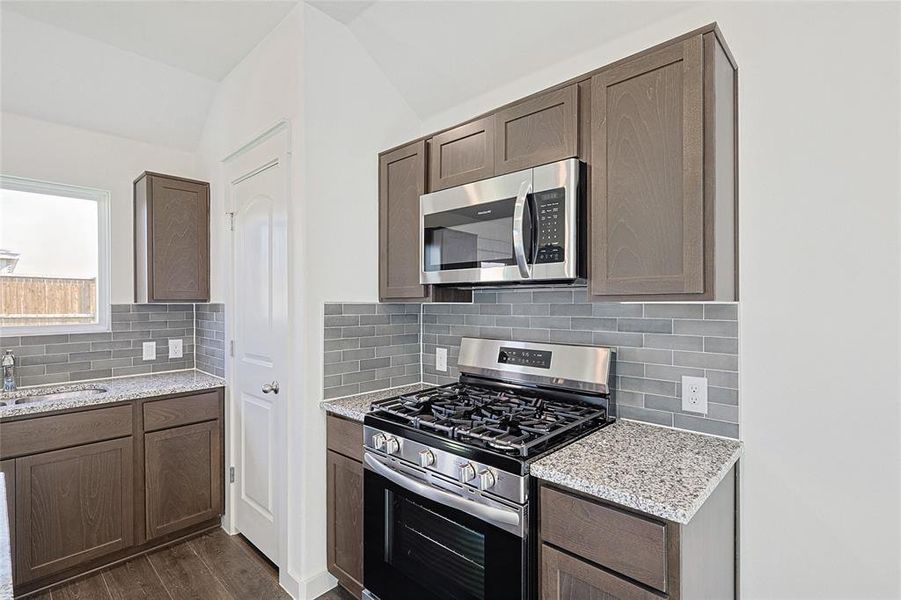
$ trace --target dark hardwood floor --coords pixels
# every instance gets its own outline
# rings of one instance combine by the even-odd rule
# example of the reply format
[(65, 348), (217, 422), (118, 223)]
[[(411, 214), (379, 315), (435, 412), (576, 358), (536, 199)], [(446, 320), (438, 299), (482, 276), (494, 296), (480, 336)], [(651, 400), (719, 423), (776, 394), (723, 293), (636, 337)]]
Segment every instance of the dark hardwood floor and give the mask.
[[(230, 536), (220, 528), (192, 539), (133, 559), (90, 576), (54, 587), (47, 591), (28, 596), (27, 600), (286, 600), (291, 598), (279, 585), (277, 570), (239, 535)], [(320, 596), (317, 600), (354, 600), (353, 595), (338, 587)]]

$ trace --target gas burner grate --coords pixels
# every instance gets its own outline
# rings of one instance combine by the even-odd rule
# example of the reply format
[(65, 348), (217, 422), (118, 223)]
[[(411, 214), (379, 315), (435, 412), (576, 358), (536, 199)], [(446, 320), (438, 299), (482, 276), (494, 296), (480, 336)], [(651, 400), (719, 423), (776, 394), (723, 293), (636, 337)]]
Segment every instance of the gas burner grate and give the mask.
[(556, 401), (540, 396), (460, 383), (382, 401), (373, 405), (372, 410), (379, 413), (386, 413), (415, 428), (428, 430), (463, 441), (476, 442), (507, 453), (527, 456), (531, 449), (593, 419), (605, 416), (605, 411), (596, 407)]

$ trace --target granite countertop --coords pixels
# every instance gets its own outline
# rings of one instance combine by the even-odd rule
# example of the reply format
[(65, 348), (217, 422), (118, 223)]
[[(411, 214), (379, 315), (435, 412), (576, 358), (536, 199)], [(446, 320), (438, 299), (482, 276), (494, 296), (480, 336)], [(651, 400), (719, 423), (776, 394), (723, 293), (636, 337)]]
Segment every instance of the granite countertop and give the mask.
[(29, 403), (0, 406), (0, 419), (4, 418), (143, 398), (224, 387), (226, 380), (195, 370), (187, 370), (145, 375), (96, 380), (92, 381), (25, 388), (12, 392), (0, 392), (0, 403), (20, 398), (51, 393), (81, 391), (95, 389), (105, 389), (105, 391), (71, 398), (61, 398)]
[(325, 400), (320, 404), (327, 412), (362, 422), (365, 415), (369, 410), (371, 403), (396, 396), (420, 391), (435, 386), (427, 383), (419, 383), (381, 390), (340, 398)]
[(591, 495), (614, 503), (681, 524), (687, 524), (741, 456), (743, 446), (740, 441), (699, 434), (631, 421), (620, 420), (533, 463), (530, 469), (531, 474), (541, 479)]
[(10, 533), (7, 510), (5, 484), (5, 477), (3, 473), (0, 473), (0, 600), (12, 600), (13, 596), (13, 590), (11, 564), (10, 543)]

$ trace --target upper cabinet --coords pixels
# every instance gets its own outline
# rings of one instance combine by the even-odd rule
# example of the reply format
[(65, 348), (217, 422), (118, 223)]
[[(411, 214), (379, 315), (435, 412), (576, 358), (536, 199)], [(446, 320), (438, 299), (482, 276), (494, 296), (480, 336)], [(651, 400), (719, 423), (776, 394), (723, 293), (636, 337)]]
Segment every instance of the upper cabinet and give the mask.
[(134, 183), (135, 273), (135, 301), (139, 303), (156, 302), (208, 301), (210, 272), (209, 213), (210, 194), (208, 183), (153, 173), (145, 172)]
[(686, 299), (735, 300), (735, 267), (734, 92), (735, 72), (713, 32), (692, 36), (594, 74), (591, 85), (591, 182), (589, 236), (590, 258), (590, 294), (607, 298)]
[(379, 155), (379, 299), (424, 299), (427, 295), (427, 288), (420, 284), (419, 253), (419, 198), (425, 191), (426, 145), (424, 141), (418, 141), (398, 149)]
[(577, 156), (578, 152), (578, 87), (574, 84), (563, 88), (535, 96), (500, 111), (495, 116), (495, 175), (512, 172)]
[(448, 288), (419, 286), (419, 195), (577, 156), (587, 167), (583, 187), (587, 205), (585, 231), (588, 290), (594, 300), (708, 300), (731, 301), (738, 300), (737, 145), (737, 68), (714, 23), (504, 107), (494, 112), (380, 156), (380, 295), (381, 299), (447, 299)]
[(495, 121), (493, 117), (487, 117), (457, 127), (432, 137), (430, 144), (429, 172), (430, 192), (491, 177), (495, 174)]

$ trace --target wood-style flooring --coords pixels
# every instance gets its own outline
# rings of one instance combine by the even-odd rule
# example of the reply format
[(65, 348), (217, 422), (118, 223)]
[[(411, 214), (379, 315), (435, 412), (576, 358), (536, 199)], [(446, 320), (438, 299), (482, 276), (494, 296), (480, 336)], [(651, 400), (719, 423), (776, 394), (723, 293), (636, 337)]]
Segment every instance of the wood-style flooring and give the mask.
[[(229, 536), (220, 528), (192, 539), (130, 560), (85, 578), (57, 586), (36, 595), (28, 596), (28, 600), (265, 600), (289, 600), (290, 596), (279, 586), (277, 570), (240, 536)], [(316, 600), (349, 600), (353, 598), (339, 587)]]

